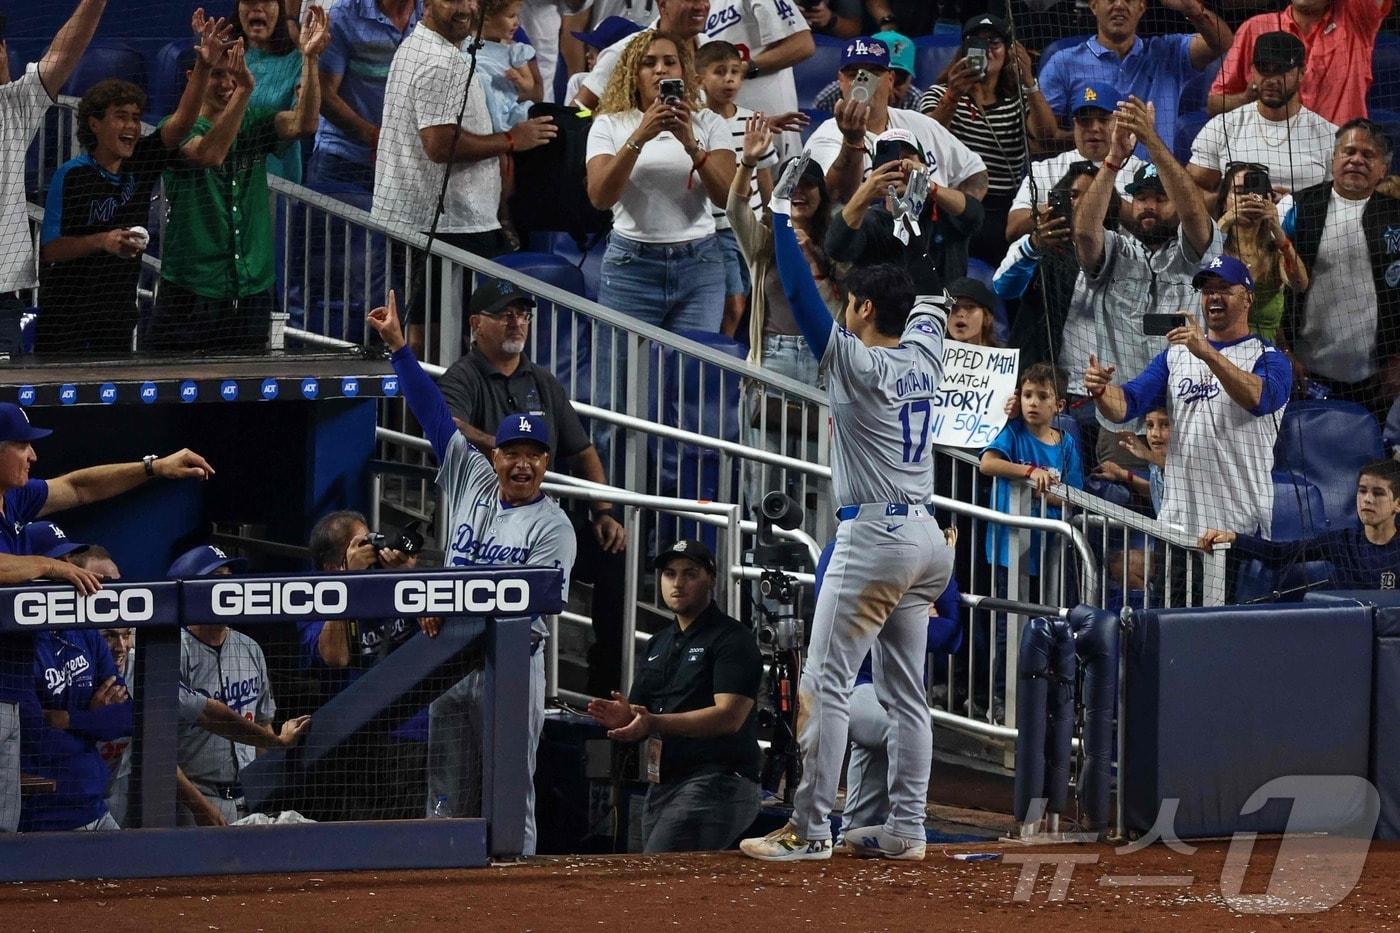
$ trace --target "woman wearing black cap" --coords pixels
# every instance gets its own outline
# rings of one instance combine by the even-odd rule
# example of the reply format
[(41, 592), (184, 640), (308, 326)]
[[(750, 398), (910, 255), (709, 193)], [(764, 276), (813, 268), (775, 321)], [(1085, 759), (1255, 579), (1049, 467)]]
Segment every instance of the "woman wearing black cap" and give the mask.
[(983, 202), (987, 217), (969, 246), (971, 255), (995, 266), (1006, 253), (1005, 230), (1007, 217), (1026, 163), (1027, 114), (1030, 134), (1043, 139), (1053, 138), (1058, 123), (1035, 79), (1029, 56), (1020, 42), (1013, 42), (1005, 22), (997, 16), (985, 14), (970, 18), (964, 26), (958, 54), (920, 101), (920, 110), (948, 128), (957, 138), (984, 159), (988, 173), (988, 190)]

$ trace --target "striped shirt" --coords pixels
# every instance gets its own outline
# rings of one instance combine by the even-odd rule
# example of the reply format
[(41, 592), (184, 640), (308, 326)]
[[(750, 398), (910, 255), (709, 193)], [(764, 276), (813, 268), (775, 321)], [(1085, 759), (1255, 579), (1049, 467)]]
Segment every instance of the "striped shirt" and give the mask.
[[(1015, 194), (1023, 172), (1026, 150), (1023, 110), (1019, 98), (1001, 98), (989, 108), (983, 108), (969, 98), (959, 102), (949, 128), (954, 135), (984, 160), (988, 172), (989, 192), (1009, 197)], [(920, 111), (928, 115), (938, 105), (946, 91), (946, 85), (934, 85), (925, 92), (919, 106)]]
[[(717, 114), (729, 127), (732, 137), (737, 162), (743, 158), (743, 145), (746, 122), (756, 111), (737, 105), (734, 116), (726, 119)], [(763, 204), (757, 181), (757, 173), (759, 169), (771, 169), (780, 163), (776, 150), (771, 144), (769, 150), (757, 161), (757, 166), (750, 175), (750, 207), (756, 212), (761, 211)], [(731, 229), (724, 207), (716, 208), (712, 203), (711, 208), (717, 230)]]

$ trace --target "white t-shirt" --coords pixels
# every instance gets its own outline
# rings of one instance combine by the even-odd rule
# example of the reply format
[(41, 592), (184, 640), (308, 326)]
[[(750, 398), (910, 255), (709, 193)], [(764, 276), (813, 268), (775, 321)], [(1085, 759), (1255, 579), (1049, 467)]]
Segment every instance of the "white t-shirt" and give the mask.
[(519, 11), (520, 25), (529, 37), (531, 46), (537, 51), (536, 61), (541, 74), (545, 102), (553, 102), (554, 79), (559, 56), (559, 48), (562, 17), (572, 11), (565, 0), (525, 0)]
[[(986, 168), (983, 160), (940, 123), (918, 112), (893, 108), (888, 111), (888, 127), (911, 130), (924, 150), (925, 159), (932, 171), (933, 180), (941, 186), (956, 186)], [(842, 135), (833, 117), (821, 124), (808, 139), (806, 151), (827, 172), (839, 156), (842, 145)], [(878, 134), (867, 131), (863, 177), (871, 171), (871, 160)]]
[[(1065, 175), (1072, 163), (1083, 161), (1091, 161), (1101, 166), (1102, 162), (1087, 159), (1076, 150), (1070, 150), (1049, 158), (1031, 162), (1031, 174), (1023, 178), (1009, 210), (1032, 209), (1031, 178), (1035, 180), (1036, 188), (1035, 197), (1037, 207), (1044, 207), (1048, 202), (1048, 193)], [(1144, 164), (1136, 155), (1130, 155), (1124, 162), (1123, 169), (1118, 175), (1115, 185), (1120, 196), (1126, 200), (1131, 200), (1125, 189), (1131, 181), (1136, 170)]]
[(609, 17), (618, 16), (644, 27), (656, 21), (658, 12), (656, 0), (594, 0), (594, 2), (584, 4), (584, 8), (592, 8), (591, 28), (596, 26)]
[[(614, 231), (625, 238), (647, 243), (676, 243), (693, 241), (716, 233), (709, 196), (698, 175), (692, 171), (693, 161), (674, 134), (664, 132), (642, 146), (620, 200), (613, 207)], [(641, 111), (632, 111), (594, 116), (586, 151), (588, 162), (600, 155), (616, 155), (641, 124)], [(724, 119), (706, 109), (694, 113), (692, 124), (696, 142), (707, 152), (730, 150), (730, 130)]]
[[(728, 128), (737, 163), (742, 157), (746, 121), (755, 112), (742, 106), (736, 106), (736, 111), (733, 117), (726, 119), (720, 116)], [(749, 205), (756, 213), (762, 209), (761, 193), (758, 188), (757, 171), (761, 169), (771, 169), (780, 163), (776, 150), (771, 147), (758, 161), (756, 167), (750, 176), (750, 190)], [(715, 207), (711, 210), (715, 220), (717, 230), (731, 229), (731, 225), (724, 209)]]
[[(710, 40), (723, 40), (735, 45), (748, 60), (753, 59), (766, 49), (791, 36), (810, 29), (795, 0), (713, 0), (704, 35)], [(789, 67), (744, 81), (739, 90), (738, 103), (752, 110), (772, 114), (797, 111), (798, 103), (793, 70)], [(795, 152), (800, 146), (800, 133), (783, 133), (779, 148)]]
[[(424, 24), (420, 23), (396, 51), (387, 80), (386, 99), (395, 103), (385, 109), (377, 151), (372, 215), (382, 223), (398, 225), (420, 232), (430, 229), (447, 165), (432, 162), (424, 151), (419, 131), (430, 126), (451, 126), (457, 119), (469, 71), (460, 49)], [(497, 157), (453, 164), (438, 231), (445, 233), (478, 233), (497, 229), (502, 180)], [(493, 131), (482, 82), (474, 75), (461, 125), (465, 132), (489, 136)]]
[(1295, 340), (1294, 352), (1309, 370), (1327, 378), (1349, 383), (1369, 378), (1376, 372), (1372, 354), (1378, 322), (1377, 299), (1370, 257), (1361, 218), (1369, 199), (1348, 200), (1333, 190), (1317, 255), (1312, 265), (1304, 321)]
[(1296, 191), (1331, 179), (1331, 157), (1338, 127), (1305, 107), (1286, 121), (1271, 121), (1261, 116), (1257, 105), (1248, 105), (1216, 116), (1207, 122), (1192, 144), (1190, 163), (1222, 173), (1229, 162), (1252, 162), (1268, 166), (1271, 184)]
[(0, 87), (0, 293), (32, 288), (38, 283), (33, 245), (28, 219), (25, 168), (27, 149), (42, 123), (44, 114), (53, 101), (41, 81), (36, 63), (28, 66), (23, 78)]

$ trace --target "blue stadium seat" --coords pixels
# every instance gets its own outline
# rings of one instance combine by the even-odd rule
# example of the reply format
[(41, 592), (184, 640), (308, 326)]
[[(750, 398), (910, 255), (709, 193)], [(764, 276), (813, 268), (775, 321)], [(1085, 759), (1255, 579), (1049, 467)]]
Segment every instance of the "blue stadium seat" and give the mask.
[(177, 106), (185, 85), (185, 75), (179, 64), (179, 56), (191, 46), (188, 40), (180, 39), (169, 43), (160, 50), (155, 57), (149, 92), (148, 116), (157, 118), (173, 113)]
[[(288, 207), (279, 201), (279, 211), (273, 220), (278, 231), (287, 221), (289, 233), (285, 269), (282, 248), (277, 251), (278, 276), (287, 282), (289, 324), (328, 336), (359, 343), (364, 337), (363, 300), (355, 297), (386, 294), (383, 238), (376, 234), (369, 245), (369, 278), (366, 282), (366, 244), (363, 235), (350, 236), (347, 249), (344, 224), (333, 220), (328, 232), (319, 211), (311, 216), (319, 219), (307, 225), (305, 208), (293, 202)], [(355, 185), (312, 184), (312, 190), (365, 211), (371, 208), (371, 195)], [(344, 280), (348, 274), (350, 302), (345, 301)], [(330, 271), (328, 287), (324, 271), (328, 267)], [(284, 218), (282, 210), (290, 210), (290, 219)], [(403, 284), (394, 282), (401, 295)]]
[[(996, 269), (985, 261), (972, 257), (968, 258), (967, 276), (983, 283), (995, 295), (992, 283)], [(1003, 302), (997, 297), (996, 305), (993, 309), (995, 321), (994, 334), (997, 341), (1000, 345), (1005, 346), (1009, 344), (1009, 318)]]
[[(651, 383), (654, 393), (652, 416), (657, 423), (736, 442), (740, 440), (740, 378), (683, 355), (669, 346), (653, 344), (650, 361)], [(714, 450), (653, 438), (647, 444), (655, 467), (660, 469), (660, 494), (688, 498), (719, 500), (721, 491), (720, 454)], [(663, 542), (682, 537), (703, 539), (712, 549), (718, 544), (714, 526), (703, 526), (667, 515), (658, 518), (658, 540)], [(742, 360), (746, 354), (742, 346), (723, 335), (698, 331), (677, 331), (679, 335), (704, 344)], [(737, 489), (737, 471), (728, 478), (731, 491)]]
[(926, 89), (934, 84), (937, 78), (956, 55), (961, 42), (960, 33), (935, 33), (931, 35), (919, 37), (915, 40), (915, 86)]
[(835, 80), (839, 70), (842, 52), (848, 40), (821, 35), (814, 35), (816, 48), (813, 55), (793, 67), (798, 101), (800, 107), (810, 107), (816, 96), (826, 85)]
[(557, 232), (540, 232), (532, 235), (531, 249), (552, 253), (579, 269), (583, 278), (583, 290), (580, 295), (596, 302), (601, 278), (601, 261), (607, 245), (607, 235), (602, 235), (593, 242), (587, 252), (580, 252), (579, 247), (570, 234)]
[(814, 131), (823, 123), (832, 118), (832, 113), (824, 110), (820, 110), (812, 108), (802, 108), (802, 112), (809, 118), (809, 123), (801, 132), (803, 143), (805, 144)]
[[(1296, 541), (1315, 537), (1328, 529), (1322, 493), (1317, 486), (1299, 474), (1276, 469), (1273, 474), (1274, 498), (1271, 541)], [(1273, 568), (1256, 559), (1241, 562), (1234, 597), (1235, 602), (1249, 602), (1266, 596), (1276, 590), (1290, 590), (1304, 581), (1325, 579), (1331, 568), (1323, 562), (1313, 562), (1296, 566)]]
[(1041, 54), (1039, 68), (1042, 69), (1047, 61), (1060, 51), (1073, 47), (1091, 38), (1087, 33), (1055, 40), (1044, 47)]
[(1383, 32), (1378, 34), (1373, 53), (1372, 70), (1374, 80), (1367, 97), (1368, 108), (1374, 113), (1374, 109), (1391, 110), (1400, 110), (1400, 37), (1392, 33)]
[(1183, 165), (1189, 161), (1193, 142), (1209, 118), (1208, 114), (1203, 110), (1183, 114), (1178, 121), (1176, 135), (1173, 144), (1173, 154)]
[(62, 90), (63, 94), (80, 96), (101, 80), (113, 78), (129, 81), (145, 90), (148, 84), (146, 59), (141, 51), (129, 43), (121, 40), (99, 38), (93, 40)]
[[(550, 370), (565, 387), (573, 387), (572, 396), (580, 401), (587, 401), (591, 394), (588, 390), (589, 332), (586, 322), (577, 322), (575, 313), (565, 308), (558, 308), (550, 301), (537, 299), (534, 320), (532, 324), (533, 343), (532, 358), (535, 363)], [(575, 294), (582, 295), (584, 288), (583, 274), (576, 266), (561, 256), (548, 253), (521, 252), (500, 256), (496, 261), (503, 265)]]
[(1201, 72), (1187, 82), (1182, 89), (1178, 107), (1178, 112), (1182, 114), (1205, 110), (1209, 89), (1220, 70), (1222, 59), (1216, 59)]
[(1356, 526), (1355, 485), (1360, 466), (1383, 457), (1384, 451), (1380, 428), (1375, 419), (1361, 406), (1350, 402), (1331, 400), (1302, 400), (1289, 403), (1283, 416), (1275, 451), (1275, 470), (1296, 473), (1320, 490), (1328, 523), (1333, 528)]

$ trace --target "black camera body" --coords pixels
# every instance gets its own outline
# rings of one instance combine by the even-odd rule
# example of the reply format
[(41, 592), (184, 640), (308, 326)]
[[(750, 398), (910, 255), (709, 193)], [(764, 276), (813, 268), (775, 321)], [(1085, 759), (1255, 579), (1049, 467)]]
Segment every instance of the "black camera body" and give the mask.
[(373, 547), (377, 551), (389, 549), (398, 551), (405, 555), (412, 556), (420, 554), (424, 545), (425, 539), (417, 526), (417, 522), (413, 522), (401, 529), (397, 535), (391, 539), (388, 535), (377, 532), (371, 532), (366, 535), (365, 543)]

